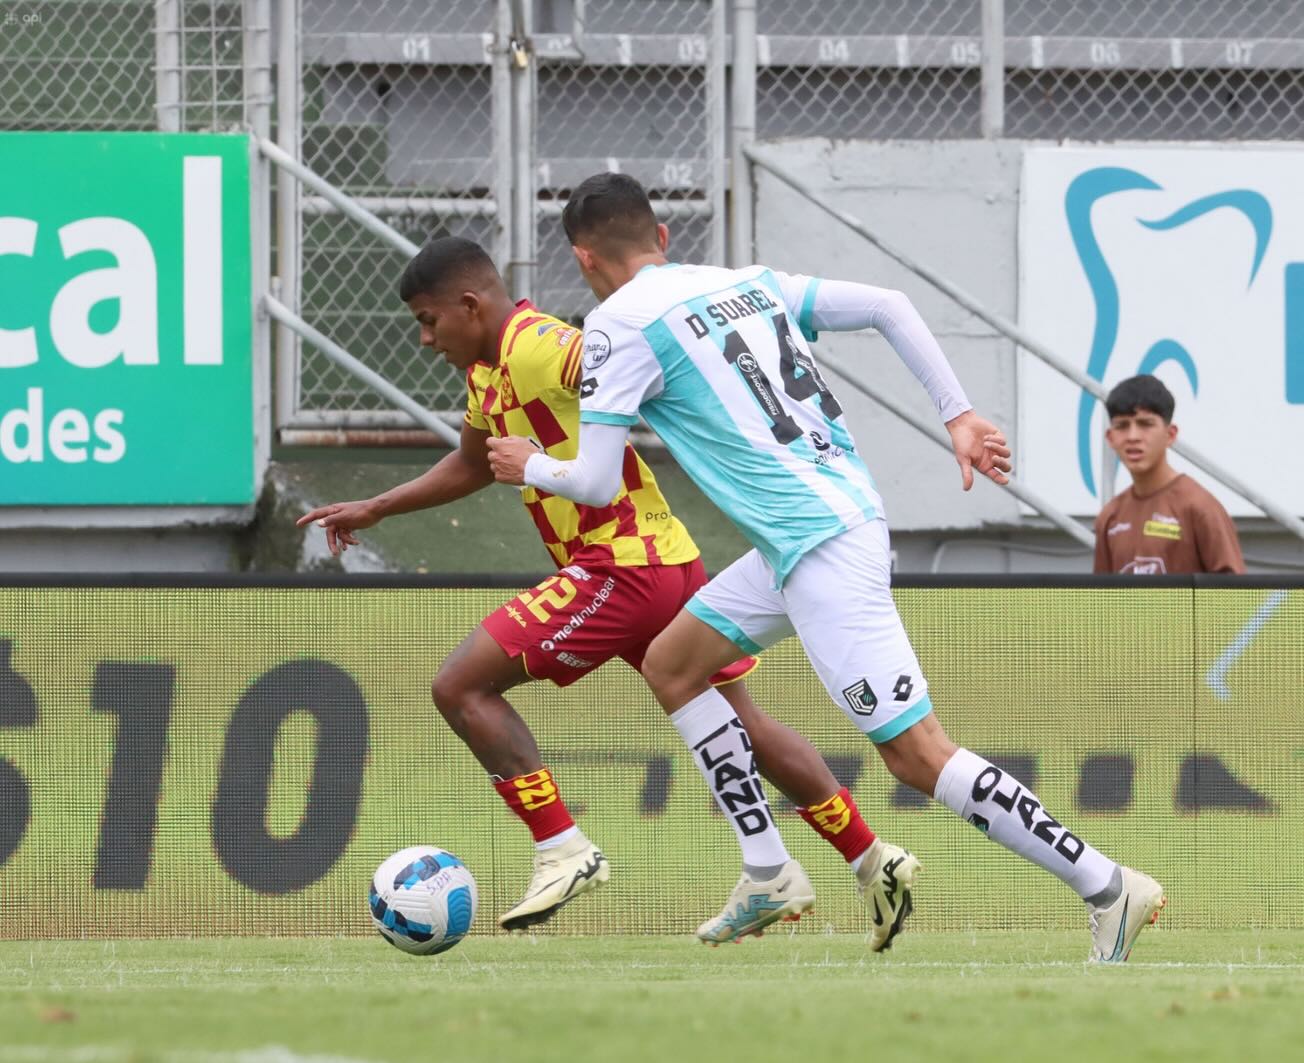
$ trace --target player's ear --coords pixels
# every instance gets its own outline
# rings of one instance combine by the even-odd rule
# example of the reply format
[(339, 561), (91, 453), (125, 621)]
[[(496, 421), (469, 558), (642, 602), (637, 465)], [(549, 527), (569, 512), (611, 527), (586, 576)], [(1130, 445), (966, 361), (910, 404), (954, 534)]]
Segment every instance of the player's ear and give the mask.
[(667, 224), (662, 223), (658, 223), (656, 227), (658, 246), (663, 255), (667, 252), (669, 241), (669, 232)]
[(589, 249), (576, 245), (572, 245), (571, 249), (576, 260), (582, 271), (587, 272), (593, 270), (593, 254)]
[(1178, 434), (1178, 428), (1176, 424), (1170, 423), (1167, 426), (1167, 436), (1168, 444), (1171, 445), (1176, 441)]
[(481, 305), (481, 299), (477, 292), (470, 290), (462, 291), (459, 301), (460, 305), (465, 308), (469, 316), (476, 316)]

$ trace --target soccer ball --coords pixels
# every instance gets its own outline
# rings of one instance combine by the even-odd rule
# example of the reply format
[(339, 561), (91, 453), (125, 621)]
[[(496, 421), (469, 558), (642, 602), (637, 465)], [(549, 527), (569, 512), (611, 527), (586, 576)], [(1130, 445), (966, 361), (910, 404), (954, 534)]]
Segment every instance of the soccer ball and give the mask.
[(370, 914), (377, 930), (387, 941), (405, 953), (431, 955), (451, 949), (467, 934), (473, 920), (477, 904), (477, 888), (474, 878), (460, 859), (445, 850), (431, 846), (414, 846), (395, 853), (382, 863), (373, 877), (369, 895)]

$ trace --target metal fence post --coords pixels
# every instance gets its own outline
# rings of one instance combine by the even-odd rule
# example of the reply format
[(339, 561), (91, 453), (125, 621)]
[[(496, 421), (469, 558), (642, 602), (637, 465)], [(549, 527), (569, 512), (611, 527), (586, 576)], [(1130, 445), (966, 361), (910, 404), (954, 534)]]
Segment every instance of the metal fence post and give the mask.
[[(277, 116), (276, 143), (296, 160), (300, 158), (302, 95), (300, 44), (301, 12), (299, 0), (277, 0), (279, 6), (276, 93)], [(300, 276), (301, 234), (300, 189), (298, 183), (282, 172), (277, 177), (277, 268), (275, 290), (279, 300), (295, 314), (300, 314)], [(276, 428), (280, 429), (292, 421), (298, 410), (301, 349), (298, 335), (283, 325), (278, 325), (276, 332), (276, 385), (275, 394)]]
[(513, 87), (512, 128), (513, 218), (510, 276), (512, 294), (518, 299), (533, 298), (537, 215), (536, 205), (534, 83), (536, 67), (530, 35), (531, 27), (530, 8), (521, 0), (512, 0), (512, 29), (509, 60)]
[(502, 267), (510, 262), (514, 247), (513, 237), (515, 216), (512, 210), (513, 167), (510, 163), (513, 157), (512, 90), (512, 25), (511, 0), (497, 0), (491, 72), (491, 100), (493, 131), (495, 221), (494, 226), (494, 259)]
[(757, 76), (756, 0), (733, 0), (733, 20), (732, 109), (730, 156), (730, 265), (738, 269), (754, 259), (754, 202), (751, 163), (744, 150), (755, 140)]
[(182, 128), (181, 118), (183, 85), (181, 73), (181, 0), (155, 0), (156, 109), (158, 129), (163, 132), (176, 132)]
[(250, 166), (251, 274), (254, 309), (252, 339), (255, 475), (255, 496), (261, 491), (263, 473), (270, 453), (271, 323), (264, 304), (270, 285), (271, 229), (270, 224), (271, 175), (269, 162), (258, 149), (258, 140), (270, 136), (272, 95), (271, 54), (271, 0), (242, 0), (245, 117), (252, 134), (250, 142)]
[(1004, 135), (1005, 47), (1004, 0), (982, 0), (981, 124), (984, 138), (996, 138)]
[(725, 184), (727, 177), (728, 136), (726, 122), (727, 62), (726, 46), (727, 40), (726, 0), (712, 0), (711, 35), (706, 75), (708, 90), (710, 158), (708, 167), (709, 181), (708, 200), (711, 212), (710, 264), (727, 265), (727, 226)]

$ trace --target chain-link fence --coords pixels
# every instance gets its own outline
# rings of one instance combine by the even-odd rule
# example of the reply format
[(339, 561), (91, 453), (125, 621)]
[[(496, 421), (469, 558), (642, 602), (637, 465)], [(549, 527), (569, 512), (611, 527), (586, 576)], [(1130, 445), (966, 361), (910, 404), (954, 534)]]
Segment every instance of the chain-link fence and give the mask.
[(241, 0), (203, 4), (189, 0), (106, 0), (67, 2), (60, 0), (8, 0), (0, 5), (0, 128), (18, 130), (152, 130), (216, 131), (242, 128), (246, 122), (242, 43), (243, 18)]
[(1304, 4), (1279, 0), (1154, 0), (1102, 3), (1089, 0), (1005, 0), (1005, 134), (1014, 137), (1072, 137), (1082, 139), (1237, 139), (1300, 138), (1304, 131)]
[(858, 0), (830, 0), (817, 4), (788, 0), (761, 0), (757, 8), (758, 62), (756, 97), (758, 138), (814, 135), (869, 139), (979, 136), (981, 86), (979, 77), (981, 4), (972, 0), (903, 0), (867, 4)]
[[(494, 2), (427, 3), (422, 0), (385, 0), (379, 4), (348, 0), (301, 0), (301, 159), (310, 169), (378, 215), (416, 244), (435, 234), (472, 238), (502, 255), (495, 190), (496, 176), (508, 163), (495, 146), (495, 129), (511, 120), (494, 101)], [(397, 279), (407, 258), (318, 197), (303, 196), (300, 311), (305, 319), (431, 410), (458, 406), (461, 380), (437, 358), (419, 348), (411, 317), (397, 299)], [(292, 418), (303, 423), (317, 412), (316, 423), (403, 423), (402, 417), (371, 412), (385, 410), (386, 402), (320, 354), (303, 349)]]
[[(739, 85), (737, 0), (272, 0), (41, 0), (0, 0), (0, 128), (28, 130), (232, 130), (251, 123), (250, 20), (261, 9), (282, 28), (277, 43), (279, 140), (309, 167), (416, 243), (437, 232), (467, 236), (491, 248), (516, 289), (555, 313), (576, 318), (592, 303), (570, 261), (557, 217), (570, 189), (587, 174), (615, 167), (641, 178), (672, 228), (672, 257), (719, 261), (724, 258), (725, 201), (728, 149), (728, 94), (751, 94), (757, 137), (947, 138), (952, 137), (1223, 139), (1299, 138), (1304, 106), (1304, 4), (1251, 0), (755, 0), (755, 78)], [(281, 225), (296, 230), (274, 271), (290, 283), (283, 295), (314, 326), (431, 409), (450, 411), (460, 406), (461, 381), (423, 351), (393, 288), (405, 257), (320, 197), (305, 191)], [(282, 334), (278, 426), (389, 427), (408, 423), (350, 375), (286, 334)]]
[(538, 4), (535, 54), (538, 60), (535, 117), (538, 193), (536, 300), (554, 313), (581, 316), (594, 300), (576, 272), (558, 217), (568, 191), (590, 174), (607, 170), (626, 171), (644, 184), (672, 229), (672, 256), (686, 261), (721, 259), (723, 219), (716, 216), (723, 180), (724, 136), (724, 70), (712, 66), (713, 52), (723, 56), (723, 43), (714, 32), (712, 0), (679, 0), (634, 4), (626, 0), (592, 0), (580, 5)]
[[(512, 160), (495, 153), (489, 122), (506, 123), (513, 155), (524, 150), (531, 163), (513, 174), (516, 194), (530, 197), (534, 230), (518, 246), (533, 298), (552, 312), (577, 318), (592, 301), (574, 271), (556, 218), (570, 188), (590, 172), (616, 167), (644, 181), (672, 228), (674, 258), (718, 260), (723, 256), (726, 64), (710, 0), (541, 0), (512, 4), (512, 28), (532, 81), (523, 127), (492, 106), (493, 44), (482, 55), (467, 35), (489, 30), (494, 4), (447, 4), (428, 33), (416, 33), (409, 0), (385, 0), (377, 10), (362, 10), (358, 0), (305, 0), (305, 159), (345, 189), (389, 206), (389, 219), (414, 240), (431, 232), (458, 232), (494, 245), (504, 266), (514, 259), (506, 243), (507, 203), (497, 203), (497, 216), (420, 214), (420, 196), (493, 197), (482, 167), (511, 168)], [(1023, 137), (1209, 138), (1292, 137), (1304, 57), (1304, 6), (1222, 0), (1153, 3), (1023, 0), (828, 0), (757, 0), (756, 135), (931, 139), (999, 134)], [(437, 409), (457, 407), (461, 385), (415, 351), (404, 315), (383, 310), (401, 257), (309, 202), (305, 220), (304, 307), (340, 342)], [(303, 364), (300, 409), (340, 411), (351, 424), (379, 404), (341, 371), (308, 355)], [(997, 79), (984, 85), (984, 55), (994, 46), (1004, 55)], [(328, 43), (332, 36), (354, 35), (348, 47)], [(514, 61), (502, 41), (501, 62)]]

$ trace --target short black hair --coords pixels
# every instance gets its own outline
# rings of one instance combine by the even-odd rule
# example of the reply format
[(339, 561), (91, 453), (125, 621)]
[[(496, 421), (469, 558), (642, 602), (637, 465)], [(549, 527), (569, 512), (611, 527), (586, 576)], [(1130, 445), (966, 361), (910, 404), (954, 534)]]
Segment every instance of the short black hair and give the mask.
[(1165, 424), (1171, 423), (1175, 408), (1175, 398), (1161, 380), (1151, 374), (1143, 374), (1123, 380), (1110, 391), (1105, 402), (1109, 418), (1132, 415), (1142, 410), (1152, 412), (1160, 416)]
[(405, 267), (399, 282), (399, 296), (405, 304), (420, 294), (439, 295), (451, 284), (465, 284), (470, 288), (501, 279), (491, 257), (478, 243), (461, 237), (444, 236), (429, 239)]
[(625, 174), (608, 172), (590, 176), (573, 190), (562, 214), (562, 224), (572, 245), (585, 240), (595, 243), (599, 252), (609, 254), (630, 250), (658, 250), (656, 217), (645, 189), (635, 178)]

